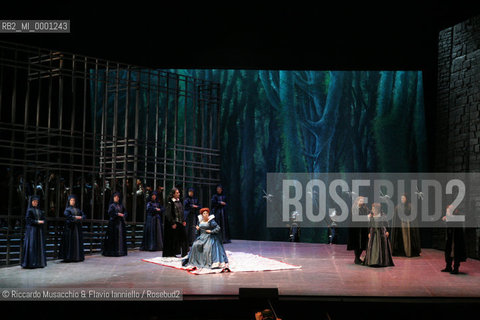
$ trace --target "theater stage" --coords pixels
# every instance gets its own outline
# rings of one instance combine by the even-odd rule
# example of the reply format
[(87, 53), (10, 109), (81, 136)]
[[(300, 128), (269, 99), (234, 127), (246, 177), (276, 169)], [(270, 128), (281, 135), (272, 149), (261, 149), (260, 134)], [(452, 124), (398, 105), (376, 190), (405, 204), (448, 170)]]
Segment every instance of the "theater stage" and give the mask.
[(160, 256), (161, 252), (130, 251), (128, 256), (115, 258), (96, 255), (87, 256), (83, 263), (62, 263), (58, 261), (48, 261), (48, 266), (43, 269), (22, 269), (18, 266), (0, 268), (0, 288), (140, 288), (183, 289), (185, 299), (204, 296), (237, 296), (239, 287), (278, 287), (280, 296), (331, 296), (422, 297), (480, 297), (480, 261), (471, 259), (461, 265), (461, 274), (455, 275), (439, 272), (444, 266), (443, 252), (435, 249), (423, 249), (421, 257), (410, 258), (394, 257), (395, 267), (381, 268), (371, 268), (353, 264), (353, 252), (347, 251), (344, 245), (235, 240), (230, 244), (225, 245), (225, 250), (247, 252), (297, 265), (302, 265), (301, 269), (277, 271), (227, 273), (206, 275), (195, 275), (179, 270), (141, 261), (143, 259)]

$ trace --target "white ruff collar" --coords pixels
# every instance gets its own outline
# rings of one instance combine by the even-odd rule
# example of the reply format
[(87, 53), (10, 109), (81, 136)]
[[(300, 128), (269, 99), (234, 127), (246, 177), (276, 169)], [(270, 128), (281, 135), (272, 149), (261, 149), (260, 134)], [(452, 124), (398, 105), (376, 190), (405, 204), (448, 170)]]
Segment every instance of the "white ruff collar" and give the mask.
[(172, 199), (173, 202), (177, 202), (181, 200), (174, 198), (172, 198)]
[[(210, 215), (207, 222), (209, 222), (216, 217), (212, 214), (213, 215)], [(198, 215), (199, 223), (203, 221), (203, 217), (202, 215)]]

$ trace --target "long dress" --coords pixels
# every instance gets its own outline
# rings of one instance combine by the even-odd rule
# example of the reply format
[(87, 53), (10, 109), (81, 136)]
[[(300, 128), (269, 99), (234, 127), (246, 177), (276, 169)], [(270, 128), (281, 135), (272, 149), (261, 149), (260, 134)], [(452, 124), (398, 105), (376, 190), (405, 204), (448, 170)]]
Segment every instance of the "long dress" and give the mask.
[[(163, 250), (163, 228), (162, 221), (165, 209), (159, 202), (155, 201), (151, 201), (147, 203), (146, 213), (147, 213), (144, 227), (142, 244), (139, 250), (152, 251), (159, 251)], [(156, 210), (160, 208), (160, 211)]]
[(416, 221), (403, 221), (400, 217), (399, 212), (403, 211), (406, 217), (410, 216), (411, 212), (411, 205), (398, 204), (395, 208), (394, 216), (392, 222), (391, 234), (392, 252), (393, 256), (401, 256), (412, 257), (419, 256), (421, 252), (420, 235)]
[(387, 231), (385, 217), (386, 216), (381, 215), (377, 216), (372, 216), (370, 219), (370, 226), (369, 230), (370, 236), (367, 247), (366, 252), (365, 260), (364, 261), (365, 265), (375, 267), (381, 267), (394, 266), (391, 248), (390, 241), (386, 234)]
[[(127, 251), (126, 236), (126, 228), (125, 219), (127, 215), (126, 208), (122, 204), (114, 202), (110, 204), (108, 212), (109, 220), (104, 241), (103, 256), (125, 256), (129, 253)], [(122, 213), (126, 216), (122, 217), (118, 216), (118, 213)]]
[[(80, 210), (75, 207), (69, 206), (65, 209), (64, 214), (66, 218), (64, 230), (60, 247), (59, 257), (67, 262), (75, 262), (84, 261), (83, 231), (82, 230), (82, 220), (86, 218), (85, 214)], [(81, 215), (82, 219), (76, 219), (76, 217)]]
[[(196, 237), (196, 227), (198, 224), (197, 217), (200, 206), (199, 200), (196, 198), (188, 196), (184, 201), (184, 218), (187, 224), (186, 229), (187, 227), (187, 236), (188, 242), (191, 247)], [(193, 204), (199, 207), (197, 208), (193, 208)]]
[(230, 234), (229, 229), (228, 216), (225, 209), (225, 206), (219, 202), (226, 202), (226, 197), (223, 193), (219, 194), (217, 193), (213, 195), (211, 201), (212, 215), (214, 215), (221, 229), (222, 243), (230, 243)]
[[(201, 215), (198, 216), (199, 221), (199, 235), (193, 244), (190, 252), (187, 258), (182, 261), (182, 265), (187, 267), (208, 268), (212, 269), (217, 268), (223, 269), (228, 268), (228, 259), (221, 240), (219, 236), (221, 229), (219, 225), (215, 221), (213, 215), (210, 215), (208, 221), (204, 221)], [(207, 233), (207, 230), (211, 230), (211, 233)]]
[[(368, 228), (364, 227), (349, 227), (348, 231), (347, 250), (351, 250), (360, 251), (366, 250), (368, 242)], [(368, 216), (368, 208), (364, 205), (359, 207), (359, 216)]]
[[(163, 242), (164, 246), (162, 254), (163, 257), (174, 257), (180, 253), (182, 257), (187, 255), (189, 247), (188, 244), (186, 229), (183, 225), (184, 219), (184, 210), (182, 200), (170, 198), (168, 201), (165, 213), (164, 241)], [(177, 225), (175, 229), (172, 228), (173, 225)]]
[(24, 268), (42, 268), (47, 265), (46, 256), (45, 224), (39, 224), (38, 221), (41, 220), (45, 221), (45, 213), (37, 207), (28, 207), (26, 214), (26, 228), (24, 241), (23, 245), (21, 266)]

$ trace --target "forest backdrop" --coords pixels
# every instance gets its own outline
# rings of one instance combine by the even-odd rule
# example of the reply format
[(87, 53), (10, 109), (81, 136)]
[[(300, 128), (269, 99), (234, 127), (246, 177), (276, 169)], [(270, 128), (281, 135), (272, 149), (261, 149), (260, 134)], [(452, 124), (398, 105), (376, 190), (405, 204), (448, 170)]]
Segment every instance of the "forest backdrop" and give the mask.
[[(221, 91), (220, 135), (219, 139), (221, 152), (221, 179), (227, 198), (231, 234), (233, 239), (272, 240), (288, 241), (288, 228), (266, 229), (266, 202), (263, 192), (266, 188), (266, 172), (414, 172), (427, 170), (427, 150), (422, 73), (418, 71), (330, 71), (202, 70), (173, 69), (168, 71), (220, 83)], [(301, 242), (327, 242), (327, 230), (317, 229), (302, 229)], [(188, 128), (178, 128), (188, 135)]]
[[(266, 172), (407, 172), (427, 170), (426, 136), (422, 73), (417, 71), (281, 71), (233, 70), (173, 70), (176, 72), (221, 83), (222, 93), (220, 125), (222, 158), (222, 179), (228, 198), (228, 210), (233, 238), (263, 240), (288, 240), (288, 229), (265, 229), (266, 199), (262, 197), (266, 186)], [(308, 242), (327, 242), (327, 234), (325, 229), (302, 229), (301, 240)]]

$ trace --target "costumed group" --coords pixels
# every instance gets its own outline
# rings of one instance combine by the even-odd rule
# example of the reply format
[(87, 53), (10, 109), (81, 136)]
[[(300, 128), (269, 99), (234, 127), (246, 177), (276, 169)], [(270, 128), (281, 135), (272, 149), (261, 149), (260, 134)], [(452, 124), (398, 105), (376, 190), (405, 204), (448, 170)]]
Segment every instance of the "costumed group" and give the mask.
[[(385, 267), (394, 266), (393, 256), (415, 257), (421, 254), (420, 233), (415, 221), (405, 221), (400, 219), (400, 212), (406, 216), (410, 216), (411, 212), (411, 206), (405, 194), (401, 196), (400, 203), (396, 206), (390, 230), (390, 233), (387, 224), (386, 217), (382, 212), (380, 203), (372, 203), (371, 209), (368, 208), (364, 197), (360, 196), (355, 199), (352, 209), (359, 215), (369, 216), (369, 224), (368, 228), (356, 227), (358, 228), (349, 228), (348, 235), (347, 250), (353, 250), (355, 255), (354, 264), (361, 264), (373, 267)], [(446, 233), (445, 256), (446, 267), (440, 271), (458, 275), (459, 271), (460, 263), (466, 261), (465, 231), (462, 225), (454, 225), (459, 223), (450, 221), (448, 217), (461, 214), (450, 205), (446, 207), (446, 212), (442, 219), (446, 224)], [(362, 261), (361, 257), (364, 250), (366, 255)]]
[[(183, 257), (182, 264), (188, 268), (220, 268), (228, 271), (228, 259), (222, 243), (230, 243), (228, 224), (228, 217), (225, 211), (226, 201), (222, 186), (218, 185), (211, 201), (211, 208), (202, 208), (193, 188), (189, 189), (183, 202), (180, 198), (180, 190), (174, 187), (169, 194), (166, 209), (160, 204), (157, 191), (152, 193), (146, 206), (146, 216), (142, 244), (139, 250), (152, 251), (163, 251), (162, 257)], [(388, 228), (385, 216), (382, 212), (380, 203), (373, 203), (369, 210), (362, 195), (356, 198), (352, 208), (360, 215), (369, 216), (369, 227), (349, 228), (348, 235), (347, 250), (353, 250), (355, 255), (354, 263), (375, 267), (389, 267), (394, 265), (392, 256), (401, 256), (412, 257), (419, 256), (421, 252), (419, 228), (412, 222), (401, 221), (398, 214), (401, 209), (406, 216), (410, 215), (411, 207), (406, 195), (402, 195), (400, 203), (396, 206), (391, 228)], [(45, 240), (45, 214), (39, 207), (39, 196), (31, 196), (26, 214), (26, 227), (21, 266), (25, 268), (37, 268), (46, 266)], [(83, 240), (81, 227), (86, 215), (77, 207), (77, 198), (72, 194), (68, 199), (64, 214), (66, 218), (60, 250), (60, 258), (67, 262), (84, 261)], [(127, 256), (126, 231), (125, 221), (127, 213), (119, 192), (115, 192), (108, 208), (109, 221), (104, 240), (102, 255), (107, 256)], [(451, 205), (446, 208), (446, 213), (442, 220), (447, 222), (445, 253), (446, 267), (440, 271), (458, 274), (461, 261), (466, 261), (465, 233), (463, 227), (453, 226), (453, 222), (448, 222), (448, 216), (459, 214), (458, 209), (453, 210)], [(365, 250), (365, 259), (360, 259)]]
[[(162, 206), (159, 200), (160, 195), (155, 191), (150, 195), (146, 207), (146, 216), (142, 244), (139, 250), (150, 251), (162, 251), (162, 257), (183, 257), (182, 265), (189, 269), (202, 268), (221, 269), (228, 272), (228, 259), (222, 243), (230, 243), (228, 219), (226, 212), (226, 198), (223, 192), (223, 187), (219, 184), (211, 200), (211, 208), (202, 208), (193, 188), (189, 188), (184, 201), (180, 200), (180, 192), (179, 188), (173, 188), (168, 196), (166, 208)], [(46, 252), (45, 212), (39, 206), (40, 196), (31, 196), (26, 214), (26, 228), (21, 263), (22, 268), (42, 268), (47, 265)], [(82, 221), (87, 217), (78, 207), (78, 202), (75, 195), (69, 195), (64, 213), (66, 220), (59, 252), (59, 257), (65, 262), (79, 262), (84, 261), (84, 254), (82, 228)], [(126, 224), (127, 211), (122, 202), (122, 196), (120, 192), (114, 192), (107, 210), (109, 219), (104, 239), (102, 252), (104, 256), (118, 257), (127, 255)]]

